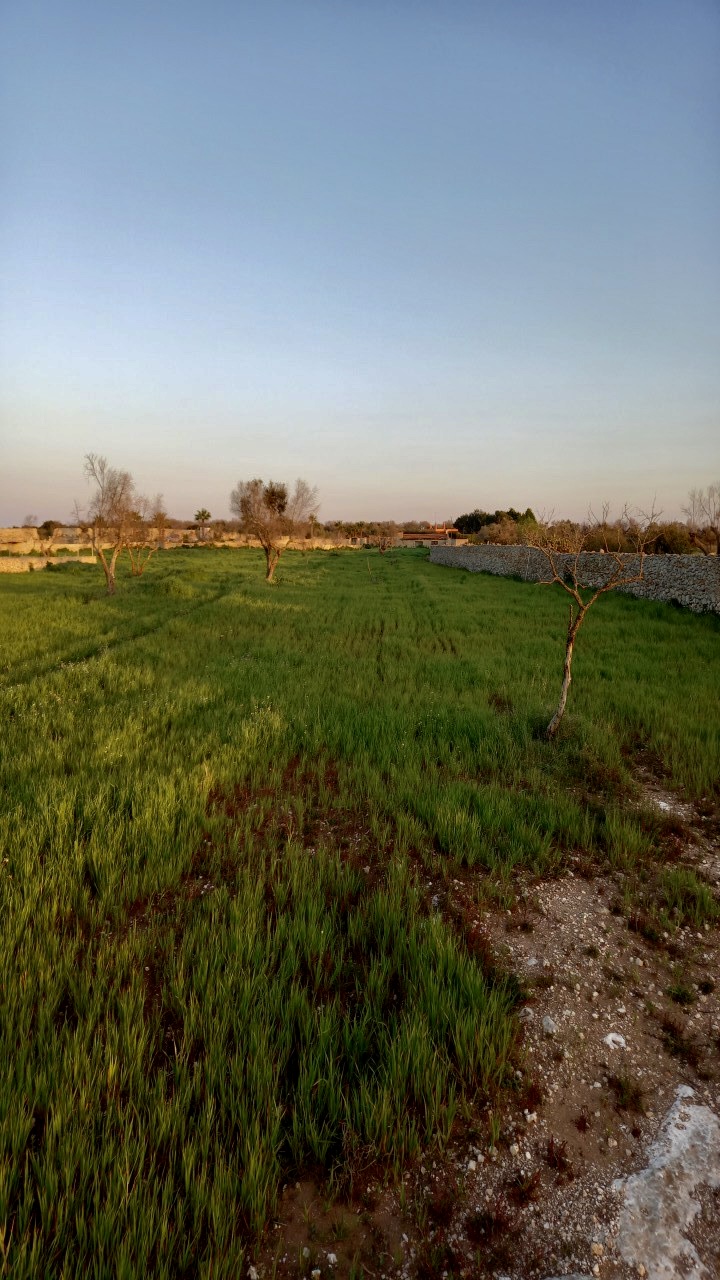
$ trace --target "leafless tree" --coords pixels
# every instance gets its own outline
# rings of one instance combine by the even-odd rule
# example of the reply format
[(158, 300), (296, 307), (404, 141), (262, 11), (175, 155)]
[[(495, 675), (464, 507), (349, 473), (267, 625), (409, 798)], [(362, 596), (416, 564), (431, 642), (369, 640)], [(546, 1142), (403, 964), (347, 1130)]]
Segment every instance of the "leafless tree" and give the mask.
[(309, 487), (306, 481), (298, 479), (291, 495), (284, 483), (256, 479), (248, 481), (239, 481), (230, 496), (230, 509), (237, 517), (243, 531), (258, 539), (266, 555), (266, 581), (272, 582), (280, 556), (292, 537), (298, 535), (318, 509), (317, 489)]
[(683, 509), (688, 519), (690, 541), (706, 555), (718, 555), (720, 547), (720, 480), (704, 489), (692, 489), (688, 496), (688, 506)]
[(150, 559), (160, 547), (160, 541), (157, 529), (153, 524), (158, 512), (153, 512), (154, 503), (146, 497), (135, 494), (133, 510), (129, 513), (125, 543), (130, 559), (132, 576), (138, 577), (142, 575)]
[(164, 548), (166, 540), (168, 516), (164, 501), (163, 495), (160, 492), (151, 499), (150, 505), (151, 509), (150, 515), (150, 519), (152, 527), (156, 532), (158, 542), (160, 547)]
[[(90, 525), (93, 549), (99, 559), (105, 575), (108, 595), (116, 594), (116, 566), (118, 557), (125, 546), (130, 532), (131, 518), (136, 503), (133, 481), (130, 473), (110, 467), (105, 457), (90, 453), (85, 456), (84, 470), (86, 477), (94, 488), (84, 519)], [(74, 514), (80, 518), (81, 512), (76, 501)]]
[[(546, 737), (551, 741), (557, 732), (564, 713), (571, 681), (572, 662), (576, 638), (589, 610), (601, 596), (609, 592), (642, 580), (647, 545), (652, 536), (652, 527), (658, 516), (657, 512), (633, 514), (627, 507), (612, 526), (608, 524), (608, 509), (606, 505), (599, 520), (591, 512), (587, 523), (582, 525), (560, 522), (540, 521), (526, 532), (526, 545), (542, 553), (547, 563), (549, 574), (541, 580), (543, 585), (559, 585), (570, 596), (569, 615), (566, 633), (563, 677), (559, 702), (546, 730)], [(599, 534), (602, 542), (599, 554), (586, 551), (589, 542), (596, 546)], [(618, 550), (618, 545), (631, 546), (631, 551)], [(621, 530), (623, 537), (621, 543), (618, 535)]]
[(371, 534), (368, 540), (368, 545), (377, 547), (380, 553), (384, 554), (393, 547), (398, 536), (398, 527), (394, 521), (385, 521), (377, 524), (375, 532)]

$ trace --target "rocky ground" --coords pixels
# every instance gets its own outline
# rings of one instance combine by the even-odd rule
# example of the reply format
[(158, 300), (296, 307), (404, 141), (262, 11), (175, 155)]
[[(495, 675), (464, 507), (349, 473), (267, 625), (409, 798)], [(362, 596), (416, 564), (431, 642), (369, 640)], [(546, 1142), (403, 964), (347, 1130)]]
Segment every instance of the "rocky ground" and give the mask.
[[(435, 908), (483, 941), (521, 979), (528, 998), (521, 1012), (522, 1033), (513, 1091), (495, 1114), (481, 1113), (459, 1127), (450, 1147), (405, 1171), (398, 1185), (374, 1168), (357, 1169), (350, 1198), (334, 1199), (309, 1178), (286, 1188), (271, 1237), (250, 1267), (250, 1277), (418, 1277), (507, 1277), (511, 1280), (547, 1280), (551, 1277), (602, 1277), (606, 1280), (709, 1280), (720, 1275), (720, 934), (716, 925), (656, 932), (623, 907), (616, 877), (592, 874), (579, 864), (559, 879), (529, 885), (512, 912), (480, 911), (473, 874), (424, 884)], [(678, 817), (675, 859), (693, 866), (718, 891), (720, 854), (715, 820), (675, 798), (648, 775), (642, 779), (645, 803)]]

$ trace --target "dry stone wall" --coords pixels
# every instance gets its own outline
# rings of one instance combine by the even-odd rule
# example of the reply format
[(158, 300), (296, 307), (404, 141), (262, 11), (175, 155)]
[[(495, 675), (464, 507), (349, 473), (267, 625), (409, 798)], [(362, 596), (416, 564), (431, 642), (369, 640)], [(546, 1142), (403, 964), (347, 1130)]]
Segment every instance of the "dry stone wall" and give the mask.
[[(679, 604), (695, 612), (712, 612), (720, 614), (720, 557), (693, 555), (649, 555), (644, 558), (643, 580), (622, 589), (626, 593), (638, 597)], [(548, 565), (545, 556), (536, 549), (519, 546), (502, 546), (489, 544), (484, 546), (448, 547), (433, 547), (429, 559), (436, 564), (502, 576), (516, 576), (526, 581), (539, 582), (548, 577)], [(582, 580), (590, 586), (601, 586), (606, 582), (614, 567), (612, 559), (600, 553), (584, 553), (580, 559)], [(639, 566), (639, 557), (626, 556), (627, 567), (636, 571)], [(559, 561), (569, 566), (574, 557), (567, 555), (558, 557)]]
[(62, 557), (52, 558), (35, 554), (29, 555), (15, 555), (7, 557), (0, 557), (0, 573), (15, 573), (30, 572), (45, 568), (48, 564), (55, 565), (77, 562), (92, 565), (96, 563), (96, 557), (90, 555), (86, 556), (63, 555)]

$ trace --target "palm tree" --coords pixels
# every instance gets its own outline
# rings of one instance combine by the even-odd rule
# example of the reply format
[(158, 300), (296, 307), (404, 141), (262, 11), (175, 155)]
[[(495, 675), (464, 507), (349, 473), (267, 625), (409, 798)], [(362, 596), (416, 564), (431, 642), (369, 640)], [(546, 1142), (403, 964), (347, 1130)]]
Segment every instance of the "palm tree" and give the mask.
[(211, 519), (211, 515), (210, 511), (203, 507), (196, 512), (194, 517), (195, 521), (199, 523), (201, 540), (205, 541), (205, 531), (206, 523)]

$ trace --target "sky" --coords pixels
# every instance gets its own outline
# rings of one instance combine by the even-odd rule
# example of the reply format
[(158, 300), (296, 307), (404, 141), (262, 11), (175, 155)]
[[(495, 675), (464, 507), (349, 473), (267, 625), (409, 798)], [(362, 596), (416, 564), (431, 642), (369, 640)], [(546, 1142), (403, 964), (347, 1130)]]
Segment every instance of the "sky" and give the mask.
[(7, 0), (0, 22), (0, 525), (20, 524), (28, 514), (64, 520), (89, 497), (82, 460), (89, 451), (132, 473), (141, 492), (164, 494), (168, 511), (182, 519), (204, 505), (216, 518), (229, 515), (229, 493), (240, 478), (304, 479), (320, 489), (320, 519), (444, 519), (474, 508), (514, 507), (577, 517), (607, 501), (680, 516), (689, 489), (720, 479), (720, 6), (713, 0), (264, 0), (127, 0), (117, 5), (77, 0)]

